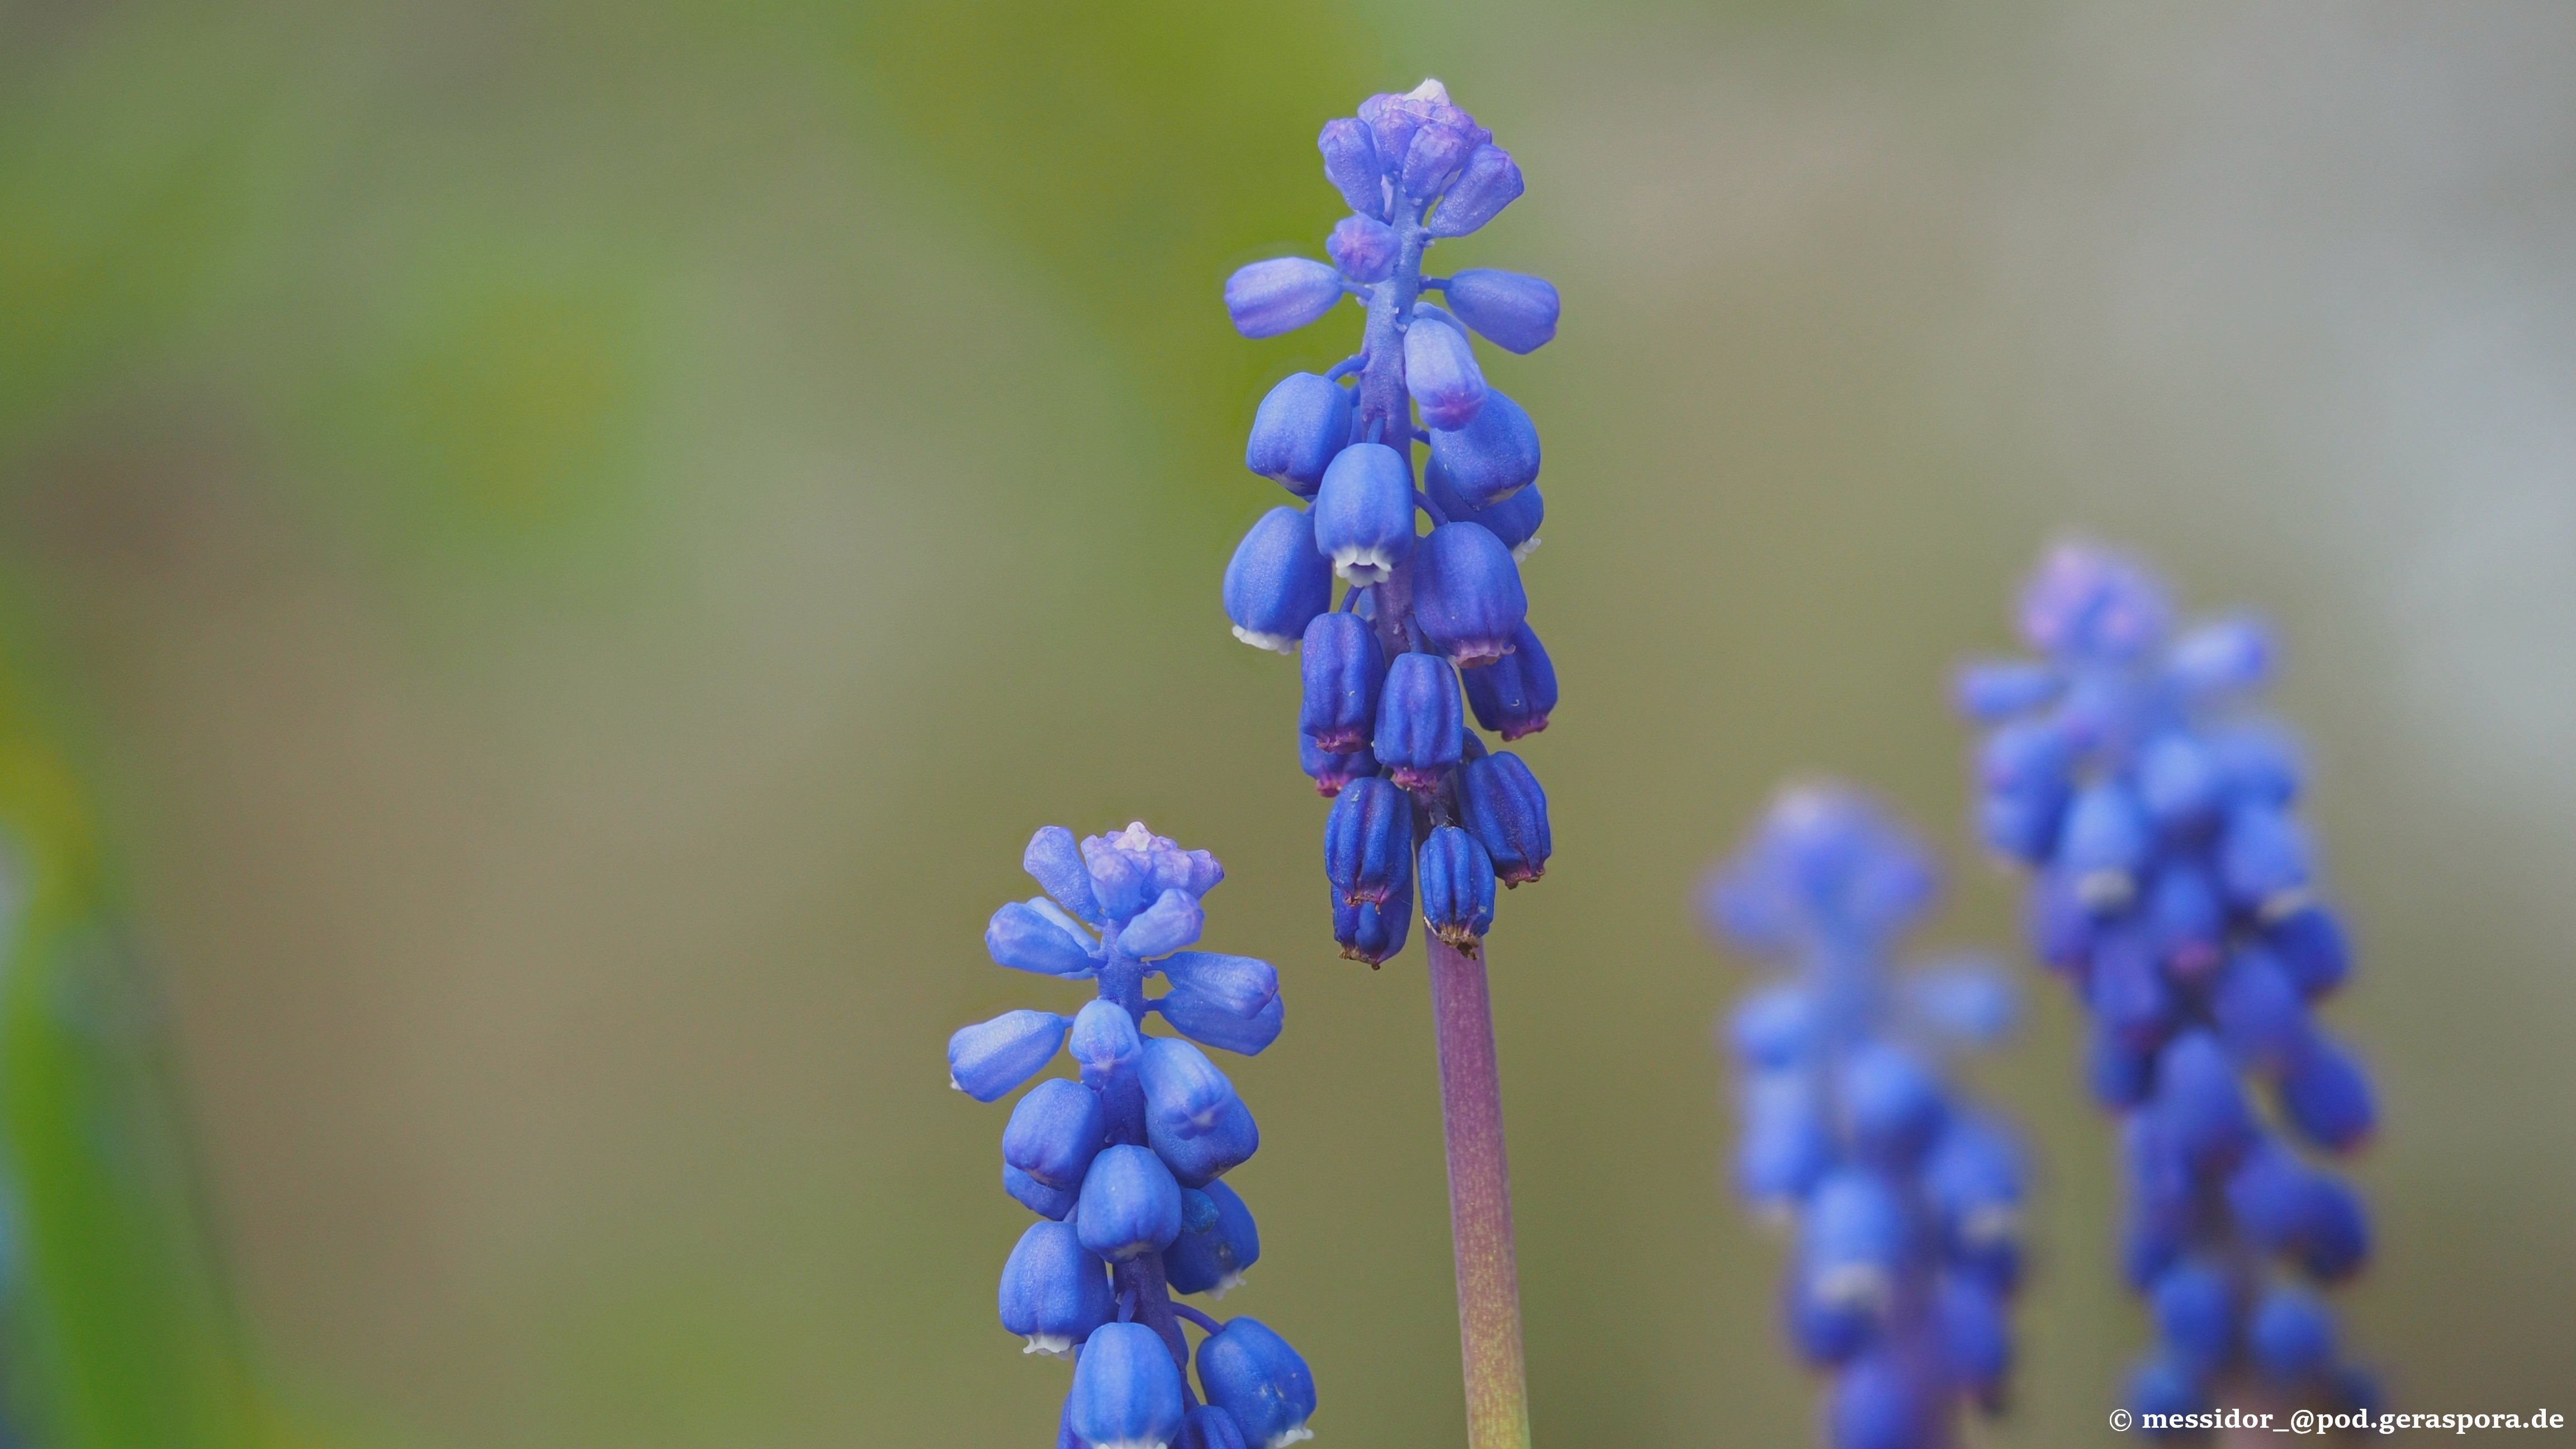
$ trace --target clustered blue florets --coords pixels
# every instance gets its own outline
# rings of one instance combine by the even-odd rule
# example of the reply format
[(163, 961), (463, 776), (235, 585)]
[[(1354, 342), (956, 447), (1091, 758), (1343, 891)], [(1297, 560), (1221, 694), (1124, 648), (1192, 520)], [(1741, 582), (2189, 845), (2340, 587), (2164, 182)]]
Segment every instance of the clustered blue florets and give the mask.
[[(1097, 996), (1074, 1016), (1020, 1009), (956, 1032), (948, 1048), (952, 1086), (985, 1103), (1019, 1088), (1069, 1046), (1080, 1077), (1043, 1080), (1017, 1102), (1003, 1136), (1003, 1188), (1042, 1219), (1025, 1232), (1002, 1270), (1000, 1320), (1035, 1352), (1076, 1358), (1060, 1424), (1058, 1449), (1274, 1449), (1303, 1438), (1317, 1398), (1306, 1363), (1271, 1329), (1250, 1317), (1221, 1322), (1171, 1299), (1172, 1292), (1223, 1297), (1260, 1255), (1250, 1210), (1220, 1176), (1255, 1154), (1259, 1130), (1228, 1079), (1191, 1041), (1141, 1032), (1152, 1013), (1195, 1042), (1249, 1056), (1277, 1038), (1283, 1019), (1275, 968), (1258, 959), (1191, 950), (1203, 927), (1202, 899), (1224, 876), (1213, 855), (1183, 849), (1137, 822), (1120, 833), (1080, 840), (1061, 826), (1033, 836), (1022, 863), (1046, 894), (1000, 908), (986, 930), (986, 947), (997, 964), (1046, 976), (1097, 982)], [(1195, 1356), (1200, 1395), (1190, 1387), (1184, 1320), (1205, 1331)], [(1145, 995), (1146, 977), (1161, 974), (1171, 985), (1159, 998)]]
[[(2302, 771), (2292, 746), (2247, 706), (2271, 670), (2271, 642), (2258, 623), (2234, 617), (2178, 633), (2164, 586), (2137, 563), (2102, 548), (2070, 544), (2053, 551), (2021, 597), (2020, 630), (2042, 660), (1971, 664), (1955, 690), (1961, 711), (1989, 728), (1979, 752), (1980, 825), (1987, 843), (2034, 873), (2029, 926), (2037, 955), (2075, 988), (2090, 1016), (2091, 1089), (2121, 1119), (2128, 1178), (2125, 1273), (2152, 1306), (2160, 1348), (2136, 1370), (2130, 1393), (2140, 1414), (2205, 1410), (2233, 1377), (2249, 1373), (2265, 1392), (2354, 1409), (2373, 1401), (2371, 1379), (2342, 1360), (2329, 1311), (2297, 1277), (2330, 1283), (2356, 1272), (2367, 1254), (2367, 1221), (2356, 1193), (2289, 1145), (2293, 1137), (2332, 1154), (2353, 1151), (2371, 1134), (2375, 1106), (2364, 1069), (2313, 1020), (2311, 1004), (2340, 985), (2350, 970), (2344, 932), (2316, 894), (2310, 846), (2293, 813)], [(2274, 1113), (2262, 1112), (2247, 1078), (2266, 1086)]]
[[(1544, 791), (1514, 754), (1489, 751), (1465, 716), (1508, 743), (1545, 728), (1558, 697), (1554, 668), (1530, 624), (1518, 564), (1538, 542), (1540, 444), (1528, 414), (1484, 380), (1469, 333), (1524, 355), (1554, 337), (1560, 300), (1544, 279), (1482, 268), (1439, 279), (1420, 275), (1426, 247), (1479, 229), (1523, 191), (1517, 164), (1434, 80), (1405, 95), (1379, 94), (1322, 129), (1325, 172), (1353, 211), (1327, 238), (1328, 263), (1289, 257), (1244, 266), (1225, 285), (1227, 310), (1244, 336), (1271, 337), (1316, 322), (1348, 295), (1368, 308), (1362, 351), (1323, 374), (1295, 373), (1262, 400), (1247, 443), (1246, 465), (1312, 506), (1276, 506), (1243, 538), (1225, 574), (1222, 596), (1236, 636), (1262, 648), (1302, 653), (1301, 764), (1325, 797), (1338, 797), (1326, 831), (1335, 931), (1345, 956), (1378, 964), (1402, 949), (1416, 904), (1438, 937), (1473, 955), (1491, 919), (1495, 888), (1539, 878), (1551, 849)], [(1429, 446), (1419, 487), (1414, 474), (1414, 443)], [(1337, 613), (1330, 594), (1336, 573), (1349, 585)], [(1424, 290), (1442, 292), (1447, 310), (1419, 300)]]
[(1834, 1372), (1825, 1425), (1835, 1449), (1937, 1449), (1950, 1444), (1961, 1399), (1999, 1409), (2012, 1352), (2007, 1310), (2020, 1273), (2021, 1154), (2009, 1130), (1959, 1097), (1938, 1066), (1947, 1049), (1991, 1044), (2010, 1029), (2015, 1005), (2009, 984), (1989, 962), (1933, 962), (1895, 977), (1889, 970), (1892, 945), (1927, 909), (1936, 887), (1926, 852), (1858, 793), (1835, 785), (1784, 790), (1744, 847), (1709, 880), (1702, 906), (1712, 929), (1738, 950), (1793, 973), (1743, 999), (1724, 1034), (1743, 1071), (1737, 1185), (1750, 1202), (1798, 1229), (1783, 1305), (1790, 1335), (1802, 1357)]

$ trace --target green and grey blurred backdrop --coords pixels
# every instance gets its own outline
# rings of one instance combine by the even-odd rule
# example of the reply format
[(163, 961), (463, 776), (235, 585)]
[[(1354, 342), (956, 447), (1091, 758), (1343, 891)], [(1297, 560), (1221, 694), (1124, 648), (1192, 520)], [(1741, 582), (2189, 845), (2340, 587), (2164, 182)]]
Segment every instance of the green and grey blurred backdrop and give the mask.
[[(1239, 261), (1317, 245), (1336, 213), (1311, 138), (1363, 95), (1439, 74), (1525, 163), (1530, 194), (1454, 258), (1546, 273), (1567, 299), (1561, 340), (1491, 368), (1545, 429), (1551, 517), (1528, 580), (1567, 698), (1531, 755), (1552, 790), (1560, 854), (1544, 886), (1513, 898), (1494, 952), (1541, 1444), (1797, 1444), (1812, 1398), (1769, 1330), (1775, 1248), (1720, 1190), (1727, 1093), (1705, 1026), (1743, 979), (1696, 936), (1684, 892), (1784, 773), (1831, 769), (1886, 790), (1945, 843), (1959, 887), (1943, 940), (2005, 941), (2011, 889), (1963, 844), (1962, 734), (1940, 703), (1951, 661), (2005, 643), (2004, 598), (2046, 538), (2076, 528), (2151, 550), (2196, 602), (2257, 604), (2280, 622), (2333, 870), (2366, 956), (2334, 1018), (2382, 1073), (2386, 1128), (2360, 1172), (2379, 1214), (2380, 1263), (2346, 1301), (2400, 1409), (2574, 1411), (2576, 771), (2576, 12), (2558, 4), (1214, 5), (353, 2), (0, 4), (0, 534), (11, 666), (78, 767), (161, 982), (209, 1217), (278, 1437), (343, 1446), (959, 1446), (1048, 1442), (1063, 1367), (1023, 1358), (992, 1322), (992, 1279), (1024, 1215), (995, 1189), (999, 1112), (946, 1090), (944, 1034), (1043, 988), (984, 964), (978, 936), (1035, 824), (1149, 822), (1228, 861), (1212, 939), (1282, 964), (1291, 1029), (1239, 1075), (1266, 1139), (1238, 1180), (1263, 1217), (1266, 1257), (1236, 1307), (1290, 1332), (1321, 1381), (1323, 1441), (1349, 1449), (1453, 1442), (1460, 1418), (1434, 1075), (1417, 957), (1374, 974), (1334, 958), (1315, 857), (1322, 810), (1293, 768), (1293, 667), (1228, 638), (1214, 588), (1236, 534), (1274, 495), (1239, 467), (1240, 431), (1268, 381), (1347, 350), (1351, 320), (1256, 346), (1229, 332), (1216, 288)], [(2110, 1282), (2107, 1136), (2080, 1099), (2065, 1006), (2048, 987), (2022, 1050), (1985, 1073), (2048, 1153), (2020, 1405), (1990, 1443), (2093, 1443), (2140, 1323)]]

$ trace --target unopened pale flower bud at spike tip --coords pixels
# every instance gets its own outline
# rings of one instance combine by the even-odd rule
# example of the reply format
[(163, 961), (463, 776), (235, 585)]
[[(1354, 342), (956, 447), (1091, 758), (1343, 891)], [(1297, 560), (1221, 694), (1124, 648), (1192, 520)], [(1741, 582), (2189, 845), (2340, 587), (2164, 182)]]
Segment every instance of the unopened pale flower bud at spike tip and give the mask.
[(1429, 429), (1454, 431), (1473, 421), (1486, 400), (1488, 388), (1465, 331), (1434, 319), (1417, 321), (1405, 331), (1403, 344), (1406, 386)]
[(1312, 515), (1314, 546), (1342, 578), (1363, 585), (1382, 582), (1415, 551), (1415, 502), (1412, 475), (1404, 454), (1384, 444), (1363, 442), (1343, 449), (1325, 470)]
[(1244, 337), (1256, 339), (1277, 336), (1306, 326), (1324, 317), (1344, 297), (1342, 276), (1332, 265), (1307, 258), (1287, 257), (1252, 263), (1237, 270), (1225, 283), (1225, 304), (1235, 326)]
[(1204, 926), (1204, 912), (1198, 900), (1183, 889), (1169, 888), (1162, 891), (1153, 904), (1129, 921), (1118, 937), (1119, 950), (1139, 960), (1154, 960), (1195, 944)]
[(1162, 1337), (1141, 1323), (1125, 1322), (1105, 1325), (1092, 1334), (1077, 1362), (1067, 1410), (1067, 1425), (1087, 1449), (1168, 1449), (1178, 1438), (1184, 1425), (1186, 1388), (1180, 1371)]
[(1236, 1318), (1202, 1341), (1197, 1352), (1198, 1373), (1210, 1403), (1228, 1412), (1250, 1445), (1276, 1449), (1312, 1436), (1306, 1427), (1318, 1404), (1309, 1367), (1284, 1338), (1256, 1319)]
[(1540, 475), (1542, 459), (1539, 435), (1528, 414), (1505, 394), (1489, 389), (1474, 417), (1461, 428), (1433, 432), (1429, 451), (1448, 488), (1472, 510), (1486, 510), (1533, 483)]
[(1282, 653), (1293, 652), (1307, 625), (1331, 606), (1332, 566), (1318, 550), (1310, 514), (1283, 504), (1264, 515), (1242, 539), (1225, 573), (1222, 598), (1235, 635), (1248, 644)]
[(962, 1028), (952, 1036), (948, 1052), (952, 1085), (979, 1101), (991, 1102), (1009, 1093), (1045, 1067), (1065, 1041), (1069, 1022), (1055, 1013), (1018, 1009), (977, 1025)]
[(1459, 167), (1454, 179), (1446, 183), (1443, 201), (1428, 223), (1428, 229), (1434, 237), (1451, 238), (1467, 235), (1483, 227), (1523, 193), (1525, 185), (1520, 169), (1507, 151), (1487, 143), (1476, 148)]
[(1415, 131), (1402, 165), (1401, 186), (1410, 200), (1426, 201), (1438, 196), (1459, 179), (1462, 171), (1480, 150), (1491, 150), (1478, 129), (1448, 121), (1435, 121)]
[(1317, 374), (1299, 371), (1276, 384), (1259, 405), (1247, 442), (1246, 465), (1250, 471), (1278, 482), (1298, 497), (1311, 499), (1332, 459), (1349, 441), (1352, 413), (1351, 391)]
[(1438, 526), (1425, 536), (1419, 549), (1414, 582), (1414, 616), (1428, 642), (1463, 668), (1471, 669), (1507, 656), (1527, 616), (1528, 602), (1517, 563), (1495, 534), (1474, 523), (1451, 522)]
[(1027, 1352), (1068, 1358), (1076, 1345), (1115, 1317), (1117, 1308), (1106, 1263), (1080, 1244), (1075, 1229), (1060, 1222), (1042, 1221), (1028, 1227), (1008, 1258), (999, 1285), (998, 1308), (1004, 1330), (1027, 1338)]
[(1451, 277), (1444, 292), (1450, 310), (1468, 327), (1508, 351), (1525, 356), (1555, 338), (1561, 312), (1561, 300), (1556, 288), (1542, 277), (1494, 269), (1476, 268), (1463, 270)]
[(1367, 124), (1355, 118), (1339, 118), (1326, 122), (1318, 141), (1327, 177), (1356, 214), (1384, 221), (1387, 201), (1383, 168), (1376, 153), (1373, 135)]

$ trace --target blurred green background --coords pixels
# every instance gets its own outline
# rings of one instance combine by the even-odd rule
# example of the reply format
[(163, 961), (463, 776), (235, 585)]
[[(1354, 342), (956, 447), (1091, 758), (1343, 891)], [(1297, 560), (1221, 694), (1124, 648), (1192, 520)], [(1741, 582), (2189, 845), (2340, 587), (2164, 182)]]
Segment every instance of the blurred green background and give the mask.
[[(945, 1088), (946, 1032), (1050, 989), (985, 965), (978, 938), (1034, 825), (1149, 823), (1228, 861), (1210, 939), (1281, 963), (1291, 1029), (1238, 1075), (1266, 1146), (1235, 1178), (1263, 1218), (1265, 1259), (1239, 1297), (1313, 1361), (1324, 1442), (1350, 1449), (1454, 1442), (1461, 1419), (1434, 1074), (1418, 954), (1370, 974), (1330, 948), (1315, 852), (1323, 811), (1293, 767), (1294, 667), (1229, 639), (1214, 588), (1235, 536), (1275, 495), (1240, 467), (1240, 434), (1268, 381), (1349, 351), (1356, 315), (1261, 345), (1230, 333), (1216, 288), (1240, 261), (1318, 245), (1337, 213), (1311, 138), (1364, 95), (1438, 74), (1524, 162), (1529, 196), (1446, 257), (1545, 273), (1567, 299), (1560, 341), (1490, 368), (1546, 431), (1550, 519), (1527, 578), (1567, 699), (1529, 755), (1552, 791), (1559, 858), (1509, 905), (1494, 955), (1540, 1444), (1802, 1443), (1813, 1395), (1770, 1331), (1776, 1248), (1720, 1190), (1730, 1114), (1706, 1025), (1744, 979), (1698, 939), (1684, 895), (1784, 773), (1828, 769), (1882, 788), (1945, 842), (1959, 889), (1941, 941), (2006, 942), (2012, 889), (1964, 845), (1963, 733), (1941, 704), (1950, 662), (2006, 643), (2004, 599), (2045, 540), (2074, 527), (2150, 550), (2199, 604), (2255, 604), (2281, 624), (2335, 880), (2366, 954), (2333, 1018), (2381, 1072), (2385, 1130), (2359, 1171), (2379, 1215), (2379, 1265), (2344, 1301), (2399, 1410), (2576, 1410), (2576, 992), (2566, 943), (2576, 932), (2576, 248), (2576, 11), (2557, 4), (1406, 5), (417, 3), (0, 0), (0, 556), (10, 660), (91, 796), (161, 983), (209, 1218), (278, 1436), (351, 1447), (1044, 1444), (1065, 1376), (993, 1325), (992, 1280), (1025, 1215), (995, 1189), (1000, 1112)], [(2141, 1324), (2110, 1278), (2108, 1136), (2081, 1099), (2065, 1004), (2038, 982), (2030, 1037), (1985, 1075), (2047, 1151), (2020, 1404), (1986, 1443), (2091, 1444)]]

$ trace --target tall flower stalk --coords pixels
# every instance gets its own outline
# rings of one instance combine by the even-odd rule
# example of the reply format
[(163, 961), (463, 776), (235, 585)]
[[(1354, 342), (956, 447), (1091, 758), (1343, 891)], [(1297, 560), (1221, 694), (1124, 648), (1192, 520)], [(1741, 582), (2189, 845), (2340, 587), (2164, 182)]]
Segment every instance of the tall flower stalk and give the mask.
[[(1073, 1016), (1021, 1009), (955, 1032), (947, 1051), (953, 1087), (988, 1103), (1025, 1085), (1069, 1047), (1080, 1074), (1042, 1080), (1017, 1102), (1002, 1139), (1003, 1189), (1042, 1219), (1025, 1230), (1002, 1271), (998, 1307), (1003, 1328), (1026, 1339), (1026, 1351), (1076, 1359), (1060, 1422), (1058, 1449), (1276, 1449), (1304, 1438), (1318, 1400), (1307, 1364), (1277, 1333), (1250, 1317), (1224, 1321), (1174, 1300), (1174, 1293), (1223, 1297), (1260, 1255), (1257, 1227), (1247, 1205), (1220, 1178), (1257, 1151), (1258, 1126), (1228, 1080), (1192, 1042), (1253, 1055), (1277, 1038), (1284, 1020), (1274, 968), (1257, 959), (1192, 950), (1204, 925), (1201, 899), (1224, 875), (1207, 851), (1187, 851), (1141, 825), (1079, 842), (1063, 827), (1045, 827), (1029, 843), (1022, 863), (1046, 894), (1002, 907), (990, 921), (985, 946), (997, 965), (1095, 986), (1097, 995)], [(1156, 1014), (1182, 1036), (1145, 1034)], [(1162, 996), (1145, 994), (1149, 977), (1171, 983)], [(1184, 1326), (1204, 1334), (1193, 1356)]]
[(2229, 617), (2180, 631), (2162, 581), (2122, 554), (2074, 543), (2053, 551), (2021, 595), (2019, 631), (2041, 658), (1972, 664), (1957, 679), (1958, 707), (1988, 729), (1979, 751), (1980, 824), (1989, 846), (2028, 869), (2033, 950), (2075, 990), (2089, 1014), (2091, 1091), (2119, 1119), (2127, 1171), (2124, 1272), (2152, 1309), (2159, 1343), (2131, 1377), (2132, 1408), (2142, 1415), (2204, 1415), (2221, 1399), (2356, 1410), (2376, 1402), (2371, 1376), (2351, 1364), (2315, 1287), (2349, 1278), (2367, 1259), (2368, 1225), (2360, 1197), (2310, 1153), (2344, 1156), (2366, 1143), (2376, 1119), (2367, 1073), (2313, 1013), (2351, 970), (2344, 931), (2321, 894), (2308, 837), (2296, 817), (2304, 776), (2294, 747), (2252, 704), (2272, 670), (2270, 637), (2256, 621)]
[(1244, 266), (1225, 285), (1226, 307), (1244, 336), (1269, 338), (1321, 320), (1347, 297), (1367, 310), (1359, 351), (1325, 372), (1292, 374), (1261, 402), (1247, 446), (1246, 464), (1300, 500), (1271, 509), (1242, 540), (1224, 576), (1224, 604), (1239, 639), (1302, 658), (1301, 766), (1333, 805), (1325, 832), (1334, 934), (1346, 957), (1378, 965), (1401, 951), (1417, 908), (1424, 919), (1442, 1079), (1470, 1444), (1476, 1449), (1520, 1449), (1529, 1436), (1507, 1162), (1483, 942), (1497, 891), (1540, 878), (1551, 850), (1544, 790), (1516, 754), (1489, 748), (1466, 717), (1507, 744), (1544, 728), (1558, 696), (1553, 668), (1528, 618), (1518, 564), (1538, 542), (1540, 441), (1528, 414), (1485, 381), (1470, 334), (1522, 355), (1553, 339), (1560, 305), (1544, 279), (1484, 268), (1424, 276), (1430, 246), (1480, 229), (1523, 191), (1518, 165), (1436, 80), (1412, 92), (1376, 95), (1320, 133), (1325, 174), (1351, 208), (1325, 243), (1330, 262), (1288, 257)]
[(1842, 786), (1785, 789), (1738, 852), (1708, 882), (1702, 906), (1712, 932), (1778, 975), (1740, 1001), (1723, 1034), (1743, 1073), (1736, 1185), (1755, 1210), (1796, 1230), (1783, 1297), (1788, 1334), (1800, 1358), (1832, 1375), (1823, 1436), (1834, 1449), (1941, 1449), (1954, 1443), (1961, 1404), (2001, 1409), (2012, 1355), (2008, 1308), (2020, 1274), (2021, 1153), (2010, 1131), (1947, 1081), (1940, 1065), (1955, 1050), (1991, 1045), (2010, 1028), (2015, 1003), (2008, 981), (1982, 960), (1897, 963), (1897, 945), (1930, 906), (1935, 884), (1928, 852), (1863, 796)]

